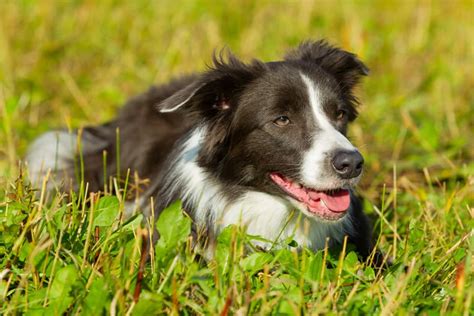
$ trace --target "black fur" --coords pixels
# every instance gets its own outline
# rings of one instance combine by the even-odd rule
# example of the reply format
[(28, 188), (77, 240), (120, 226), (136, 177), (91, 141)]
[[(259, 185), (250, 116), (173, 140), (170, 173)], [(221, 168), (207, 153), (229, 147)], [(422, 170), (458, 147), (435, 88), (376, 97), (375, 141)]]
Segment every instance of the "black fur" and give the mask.
[[(92, 190), (97, 191), (104, 187), (103, 152), (107, 152), (107, 176), (114, 175), (119, 172), (124, 178), (128, 170), (150, 180), (145, 195), (155, 199), (157, 216), (168, 203), (183, 196), (184, 188), (182, 183), (174, 182), (178, 156), (187, 154), (180, 151), (193, 130), (201, 126), (206, 126), (206, 135), (196, 154), (196, 163), (209, 175), (209, 179), (226, 188), (221, 193), (230, 201), (236, 201), (249, 191), (260, 192), (283, 199), (288, 196), (269, 179), (268, 174), (277, 171), (298, 182), (303, 181), (300, 171), (292, 166), (302, 162), (314, 139), (321, 131), (309, 115), (308, 95), (300, 74), (304, 73), (317, 85), (321, 92), (324, 111), (336, 130), (345, 135), (348, 123), (356, 118), (358, 102), (352, 92), (353, 88), (368, 71), (367, 67), (353, 54), (331, 46), (323, 41), (313, 42), (304, 42), (281, 61), (265, 63), (255, 60), (249, 64), (244, 63), (230, 53), (214, 56), (212, 68), (203, 73), (186, 76), (164, 85), (153, 87), (143, 94), (128, 101), (115, 119), (103, 125), (87, 127), (82, 131), (86, 180)], [(351, 220), (353, 229), (345, 232), (364, 258), (372, 252), (370, 226), (357, 198), (351, 195)], [(282, 114), (291, 117), (291, 126), (285, 129), (280, 128), (272, 122)], [(193, 218), (196, 214), (195, 205), (189, 200), (184, 200), (185, 208)], [(120, 137), (120, 164), (116, 163), (117, 129)], [(207, 231), (210, 235), (217, 230), (209, 227), (215, 224), (208, 218)], [(336, 117), (340, 110), (347, 114), (342, 121)], [(178, 109), (173, 110), (178, 104), (183, 104)]]

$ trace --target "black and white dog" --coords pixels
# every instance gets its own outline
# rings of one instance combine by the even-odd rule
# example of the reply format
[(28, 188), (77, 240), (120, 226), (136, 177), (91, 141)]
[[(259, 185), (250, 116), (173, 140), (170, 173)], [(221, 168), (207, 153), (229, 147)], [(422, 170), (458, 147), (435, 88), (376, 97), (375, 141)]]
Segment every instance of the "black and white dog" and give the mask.
[[(49, 169), (53, 172), (53, 183), (73, 183), (74, 165), (80, 146), (84, 164), (84, 177), (91, 190), (100, 190), (105, 182), (104, 173), (108, 174), (125, 173), (129, 170), (151, 180), (144, 197), (146, 201), (153, 196), (155, 203), (155, 216), (171, 202), (181, 198), (184, 208), (193, 219), (196, 230), (204, 230), (211, 244), (219, 231), (231, 224), (242, 225), (250, 235), (258, 235), (270, 241), (287, 239), (292, 236), (297, 243), (316, 250), (324, 247), (328, 236), (331, 245), (342, 243), (345, 235), (354, 244), (361, 256), (367, 257), (372, 250), (370, 227), (352, 190), (360, 179), (364, 160), (360, 153), (345, 136), (348, 124), (357, 117), (357, 100), (351, 91), (369, 69), (353, 54), (331, 46), (323, 41), (303, 43), (281, 61), (244, 63), (229, 53), (214, 57), (212, 68), (203, 73), (183, 77), (168, 84), (152, 88), (147, 92), (129, 101), (115, 119), (103, 125), (85, 128), (80, 137), (65, 131), (49, 132), (39, 137), (31, 147), (27, 157), (31, 179), (41, 179)], [(117, 144), (116, 129), (120, 130), (120, 145)], [(107, 154), (105, 173), (103, 159), (104, 150)], [(120, 164), (117, 163), (117, 147), (120, 153)]]

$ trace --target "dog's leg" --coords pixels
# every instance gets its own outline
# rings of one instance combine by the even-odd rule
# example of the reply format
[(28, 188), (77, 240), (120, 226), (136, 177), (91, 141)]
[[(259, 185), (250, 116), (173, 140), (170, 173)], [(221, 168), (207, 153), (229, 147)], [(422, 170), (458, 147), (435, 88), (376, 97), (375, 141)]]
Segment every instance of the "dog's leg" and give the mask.
[(387, 261), (382, 252), (375, 248), (373, 241), (372, 231), (372, 227), (368, 218), (363, 211), (361, 200), (356, 195), (351, 195), (351, 208), (352, 206), (351, 215), (352, 229), (347, 232), (349, 236), (348, 242), (354, 244), (358, 253), (363, 260), (367, 260), (370, 258), (370, 263), (373, 267), (380, 268), (387, 267), (391, 263)]

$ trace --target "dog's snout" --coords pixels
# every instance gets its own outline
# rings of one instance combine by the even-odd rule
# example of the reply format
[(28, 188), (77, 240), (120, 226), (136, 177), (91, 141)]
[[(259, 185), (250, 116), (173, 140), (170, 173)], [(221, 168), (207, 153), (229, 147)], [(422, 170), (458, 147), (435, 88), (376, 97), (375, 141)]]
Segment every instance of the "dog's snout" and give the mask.
[(339, 150), (341, 151), (336, 151), (333, 155), (331, 163), (334, 170), (341, 178), (346, 179), (350, 179), (358, 176), (361, 174), (363, 165), (364, 164), (364, 160), (362, 156), (357, 150), (353, 151)]

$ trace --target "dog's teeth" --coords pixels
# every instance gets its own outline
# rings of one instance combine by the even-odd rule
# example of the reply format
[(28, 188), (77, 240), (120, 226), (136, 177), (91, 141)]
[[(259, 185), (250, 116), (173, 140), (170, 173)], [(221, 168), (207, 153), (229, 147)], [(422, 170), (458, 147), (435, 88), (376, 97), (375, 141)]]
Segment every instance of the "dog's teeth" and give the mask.
[(322, 207), (327, 208), (326, 204), (324, 203), (323, 199), (320, 199), (320, 203)]
[(299, 189), (302, 188), (302, 185), (298, 183), (294, 183), (294, 187)]

